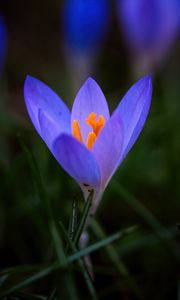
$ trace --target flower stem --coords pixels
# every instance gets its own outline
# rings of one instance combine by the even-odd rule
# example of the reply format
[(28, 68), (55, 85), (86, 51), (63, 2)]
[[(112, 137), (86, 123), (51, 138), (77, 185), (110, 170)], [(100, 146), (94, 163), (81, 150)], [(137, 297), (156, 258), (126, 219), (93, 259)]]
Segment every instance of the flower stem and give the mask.
[(73, 240), (74, 244), (77, 245), (81, 236), (81, 234), (82, 234), (87, 223), (88, 217), (89, 217), (89, 213), (91, 208), (94, 194), (94, 191), (92, 190), (89, 195), (88, 197), (85, 205), (84, 208), (82, 215), (82, 217), (78, 227), (75, 233)]

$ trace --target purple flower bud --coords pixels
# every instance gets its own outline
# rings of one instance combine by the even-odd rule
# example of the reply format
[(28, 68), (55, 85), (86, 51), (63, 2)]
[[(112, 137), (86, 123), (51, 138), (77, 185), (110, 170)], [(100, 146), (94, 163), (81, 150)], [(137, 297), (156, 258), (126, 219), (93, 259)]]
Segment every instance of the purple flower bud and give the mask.
[(109, 0), (66, 0), (64, 7), (64, 16), (63, 20), (64, 32), (64, 37), (67, 45), (71, 52), (75, 52), (76, 55), (93, 55), (100, 46), (106, 34), (108, 26), (109, 16)]
[(121, 25), (124, 36), (129, 46), (129, 49), (132, 55), (138, 55), (142, 57), (146, 57), (150, 62), (157, 62), (165, 55), (172, 43), (175, 39), (177, 35), (180, 14), (179, 13), (178, 0), (118, 0), (118, 9), (120, 25)]
[(3, 69), (4, 62), (6, 49), (7, 37), (6, 27), (5, 24), (4, 19), (2, 15), (0, 15), (0, 73), (2, 73)]

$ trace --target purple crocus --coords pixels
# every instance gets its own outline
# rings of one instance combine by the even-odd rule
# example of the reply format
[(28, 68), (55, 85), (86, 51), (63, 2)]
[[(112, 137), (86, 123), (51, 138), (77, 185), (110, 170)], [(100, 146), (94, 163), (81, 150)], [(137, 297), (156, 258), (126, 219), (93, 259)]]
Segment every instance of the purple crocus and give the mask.
[(94, 55), (101, 43), (107, 31), (109, 18), (109, 1), (107, 0), (71, 0), (66, 0), (64, 4), (64, 13), (63, 17), (64, 33), (65, 40), (68, 47), (76, 55), (85, 56)]
[(0, 73), (2, 73), (4, 63), (5, 53), (6, 48), (6, 44), (7, 40), (6, 42), (7, 37), (6, 28), (4, 19), (2, 15), (0, 15)]
[(108, 31), (110, 18), (110, 4), (109, 0), (65, 0), (62, 12), (62, 30), (64, 42), (64, 51), (69, 71), (72, 77), (73, 85), (76, 89), (87, 77), (91, 72), (91, 74), (95, 72), (95, 62), (97, 58)]
[(25, 100), (28, 112), (32, 122), (35, 128), (61, 166), (78, 182), (86, 198), (90, 190), (94, 189), (94, 201), (93, 210), (95, 210), (106, 187), (112, 176), (119, 166), (137, 139), (144, 125), (150, 106), (152, 94), (152, 81), (150, 76), (145, 76), (133, 85), (125, 95), (111, 116), (110, 115), (107, 103), (102, 91), (96, 82), (91, 77), (86, 81), (77, 94), (70, 113), (64, 102), (46, 85), (40, 81), (30, 76), (27, 76), (24, 89)]
[(178, 32), (179, 22), (179, 13), (178, 0), (117, 0), (118, 5), (118, 9), (120, 24), (126, 40), (129, 46), (130, 51), (132, 55), (139, 56), (139, 61), (147, 66), (152, 67), (156, 66), (162, 59), (169, 49), (176, 37)]

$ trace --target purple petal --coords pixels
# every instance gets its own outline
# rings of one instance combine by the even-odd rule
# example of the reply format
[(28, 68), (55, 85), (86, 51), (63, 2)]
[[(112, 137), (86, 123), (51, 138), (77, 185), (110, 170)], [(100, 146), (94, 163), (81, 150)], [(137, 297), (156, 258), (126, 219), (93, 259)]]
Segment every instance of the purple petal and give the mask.
[(96, 158), (100, 169), (101, 175), (101, 185), (103, 189), (105, 188), (110, 179), (117, 168), (122, 155), (122, 150), (124, 134), (123, 125), (119, 115), (117, 113), (112, 115), (112, 116), (108, 121), (105, 126), (102, 130), (96, 141), (92, 150), (92, 151)]
[(98, 189), (100, 184), (100, 173), (98, 165), (94, 156), (86, 147), (70, 135), (62, 134), (55, 141), (53, 145), (53, 153), (55, 157), (59, 163), (65, 170), (68, 173), (81, 185), (88, 185), (92, 188)]
[(125, 157), (137, 139), (143, 127), (147, 117), (149, 110), (151, 102), (152, 94), (152, 81), (151, 76), (145, 76), (133, 85), (125, 95), (115, 111), (114, 114), (119, 113), (123, 123), (124, 133), (123, 156)]
[(91, 78), (89, 78), (84, 84), (79, 91), (76, 97), (72, 108), (71, 119), (71, 124), (73, 120), (78, 120), (81, 129), (82, 135), (84, 141), (85, 143), (89, 132), (93, 130), (92, 129), (85, 121), (89, 114), (92, 112), (96, 113), (98, 118), (99, 115), (103, 115), (106, 121), (109, 119), (109, 111), (107, 103), (102, 91), (96, 82)]
[(40, 128), (41, 136), (42, 138), (45, 142), (51, 151), (52, 149), (52, 144), (56, 137), (59, 136), (60, 131), (61, 133), (61, 129), (59, 125), (59, 124), (56, 123), (46, 112), (41, 109), (39, 109), (38, 117)]
[[(26, 78), (24, 89), (24, 95), (27, 108), (30, 117), (37, 131), (47, 144), (49, 146), (52, 139), (53, 135), (56, 136), (58, 130), (58, 135), (62, 132), (70, 133), (70, 113), (68, 109), (61, 99), (46, 85), (40, 81), (28, 75)], [(51, 127), (51, 131), (48, 127), (48, 123)], [(55, 127), (55, 133), (51, 132)], [(47, 130), (46, 134), (43, 133)], [(50, 134), (52, 136), (47, 136)]]

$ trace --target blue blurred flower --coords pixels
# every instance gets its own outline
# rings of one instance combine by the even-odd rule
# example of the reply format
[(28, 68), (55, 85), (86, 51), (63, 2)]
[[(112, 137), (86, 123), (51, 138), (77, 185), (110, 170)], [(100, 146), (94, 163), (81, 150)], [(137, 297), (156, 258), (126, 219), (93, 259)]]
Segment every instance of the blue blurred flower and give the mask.
[(71, 114), (63, 102), (50, 88), (40, 81), (32, 77), (28, 76), (25, 82), (24, 93), (27, 109), (32, 122), (37, 131), (61, 166), (78, 182), (86, 197), (92, 188), (95, 192), (95, 196), (93, 210), (95, 210), (103, 192), (111, 178), (137, 139), (144, 125), (150, 107), (152, 92), (152, 86), (151, 77), (147, 76), (143, 78), (133, 85), (127, 93), (111, 116), (110, 117), (108, 106), (105, 98), (99, 86), (93, 79), (89, 78), (81, 88), (76, 97), (73, 105)]
[(0, 16), (0, 73), (2, 73), (4, 63), (5, 55), (6, 47), (7, 37), (6, 28), (3, 16), (1, 14)]
[(179, 17), (179, 9), (177, 0), (118, 0), (118, 8), (120, 23), (122, 26), (122, 30), (132, 53), (137, 53), (141, 55), (149, 56), (150, 61), (153, 60), (159, 60), (167, 51), (174, 40), (176, 36), (178, 31)]
[(64, 36), (67, 45), (69, 49), (77, 55), (77, 54), (86, 56), (94, 54), (101, 44), (104, 38), (107, 31), (109, 18), (109, 0), (66, 0), (64, 7), (64, 18), (63, 22), (64, 28)]

